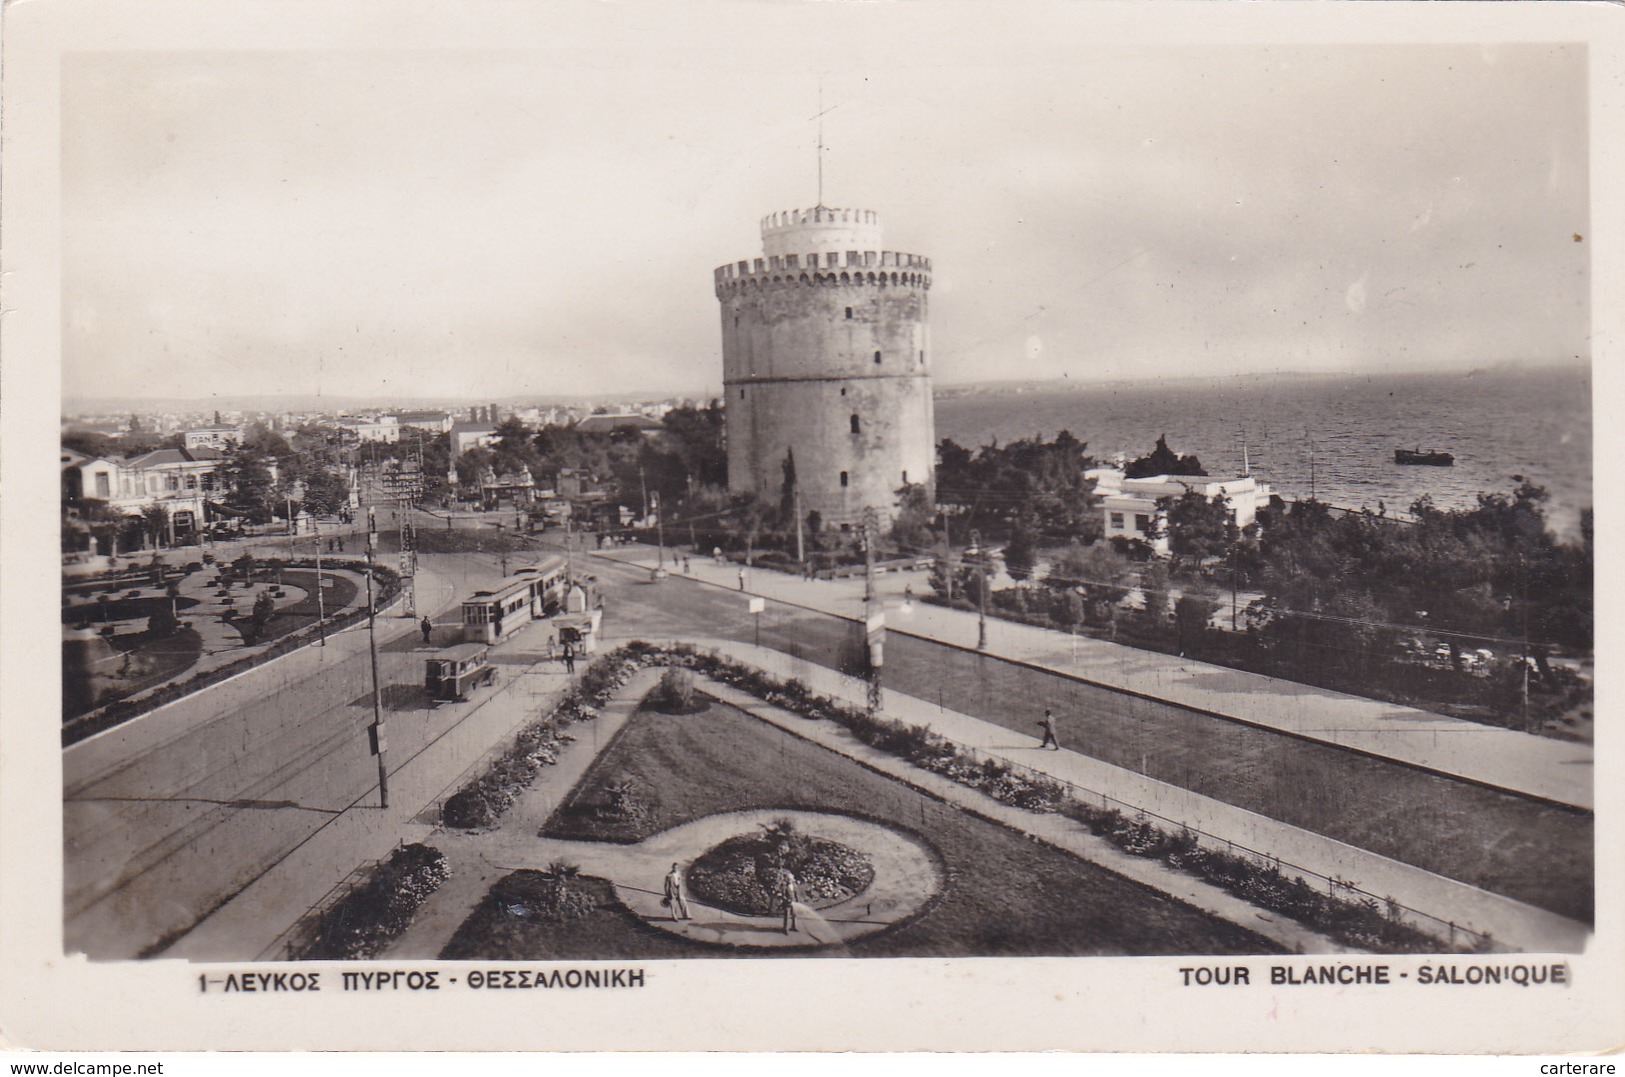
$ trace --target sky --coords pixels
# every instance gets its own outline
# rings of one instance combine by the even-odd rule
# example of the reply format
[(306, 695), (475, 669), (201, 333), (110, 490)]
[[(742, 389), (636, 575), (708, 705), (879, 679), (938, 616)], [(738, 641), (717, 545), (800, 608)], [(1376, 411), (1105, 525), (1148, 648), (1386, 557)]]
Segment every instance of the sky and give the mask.
[(990, 5), (546, 5), (546, 18), (491, 48), (159, 49), (68, 53), (61, 68), (63, 396), (198, 397), (271, 393), (475, 398), (714, 390), (722, 381), (714, 266), (760, 255), (760, 217), (818, 202), (819, 110), (823, 115), (823, 204), (878, 209), (890, 248), (932, 258), (931, 355), (937, 383), (1063, 377), (1077, 382), (1270, 372), (1369, 372), (1590, 358), (1586, 56), (1584, 44), (1167, 44), (1101, 41), (1086, 6)]

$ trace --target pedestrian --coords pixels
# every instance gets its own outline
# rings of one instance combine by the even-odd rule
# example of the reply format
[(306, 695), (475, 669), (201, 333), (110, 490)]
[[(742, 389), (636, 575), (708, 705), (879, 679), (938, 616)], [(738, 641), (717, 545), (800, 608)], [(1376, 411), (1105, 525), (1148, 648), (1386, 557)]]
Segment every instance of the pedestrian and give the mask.
[(337, 537), (337, 551), (341, 553), (345, 550), (344, 540), (342, 536)]
[(719, 565), (723, 563), (722, 552), (719, 547), (713, 547), (713, 556), (715, 563), (719, 564)]
[(738, 587), (740, 591), (745, 591), (745, 570), (741, 567), (738, 571)]
[(1059, 751), (1060, 747), (1055, 728), (1052, 712), (1046, 708), (1043, 719), (1037, 724), (1044, 730), (1042, 742), (1040, 746), (1041, 750), (1045, 748), (1052, 748)]
[(575, 653), (573, 643), (566, 641), (563, 646), (563, 658), (565, 665), (567, 674), (572, 676), (575, 672)]
[(683, 571), (685, 575), (692, 575), (692, 570), (691, 561), (689, 557), (685, 556), (683, 560)]
[(798, 930), (795, 907), (799, 899), (796, 877), (789, 871), (781, 869), (779, 897), (783, 907), (783, 932), (787, 934)]
[(671, 909), (673, 920), (684, 919), (691, 919), (683, 891), (683, 880), (679, 864), (674, 862), (664, 881), (664, 899), (662, 903)]
[(429, 618), (426, 615), (421, 622), (420, 627), (424, 644), (428, 644), (432, 641), (433, 625)]
[(556, 640), (556, 636), (550, 635), (547, 641), (547, 658), (550, 662), (555, 659)]

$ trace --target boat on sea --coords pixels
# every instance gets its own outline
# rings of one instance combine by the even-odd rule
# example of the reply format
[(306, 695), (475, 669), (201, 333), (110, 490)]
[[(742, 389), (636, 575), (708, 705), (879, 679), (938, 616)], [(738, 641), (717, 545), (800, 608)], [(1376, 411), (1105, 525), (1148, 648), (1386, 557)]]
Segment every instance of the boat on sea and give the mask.
[(1452, 453), (1440, 451), (1430, 451), (1424, 452), (1419, 449), (1412, 450), (1396, 449), (1394, 453), (1395, 464), (1406, 465), (1451, 466), (1455, 461)]

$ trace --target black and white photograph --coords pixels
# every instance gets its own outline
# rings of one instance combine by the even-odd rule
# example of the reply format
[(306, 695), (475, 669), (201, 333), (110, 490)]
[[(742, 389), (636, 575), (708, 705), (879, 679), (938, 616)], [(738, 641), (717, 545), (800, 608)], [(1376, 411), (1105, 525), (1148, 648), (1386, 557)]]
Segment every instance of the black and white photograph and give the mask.
[[(605, 1027), (506, 1029), (504, 1047), (1165, 1049), (1129, 1012), (1202, 1010), (1215, 1026), (1177, 1045), (1214, 1050), (1603, 1050), (1621, 1028), (1576, 992), (1619, 989), (1618, 853), (1598, 855), (1618, 731), (1599, 728), (1597, 509), (1610, 479), (1604, 358), (1617, 349), (1618, 213), (1603, 191), (1603, 130), (1620, 112), (1593, 89), (1620, 53), (1577, 5), (1504, 5), (1503, 22), (1278, 5), (567, 3), (415, 6), (398, 22), (377, 6), (158, 5), (159, 18), (90, 2), (8, 8), (8, 203), (8, 242), (6, 488), (6, 574), (6, 876), (33, 870), (27, 966), (62, 986), (126, 983), (119, 1008), (197, 1007), (223, 1042), (149, 1027), (120, 1042), (165, 1047), (486, 1046), (406, 997), (600, 1014)], [(793, 1017), (663, 1034), (624, 1014), (699, 1005), (712, 990), (741, 1016), (826, 992), (851, 1024), (793, 1028)], [(48, 1010), (43, 990), (6, 1017), (71, 1047), (139, 1022)], [(394, 1039), (356, 1027), (347, 997), (384, 992)], [(975, 1001), (997, 994), (1028, 1026), (977, 1027)], [(910, 1016), (901, 995), (921, 988), (957, 1001)]]

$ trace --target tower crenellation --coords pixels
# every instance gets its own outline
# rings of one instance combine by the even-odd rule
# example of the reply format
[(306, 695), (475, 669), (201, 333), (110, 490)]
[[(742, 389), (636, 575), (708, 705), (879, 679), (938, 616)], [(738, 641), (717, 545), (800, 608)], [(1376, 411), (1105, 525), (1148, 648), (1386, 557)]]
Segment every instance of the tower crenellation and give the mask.
[(828, 523), (846, 527), (871, 508), (894, 515), (901, 487), (913, 484), (933, 485), (935, 456), (927, 325), (931, 264), (928, 257), (885, 249), (880, 215), (872, 210), (819, 206), (770, 214), (761, 220), (762, 255), (719, 266), (714, 272), (715, 291), (721, 307), (730, 489), (775, 499), (782, 493), (785, 456), (793, 451), (803, 512), (814, 510)]

